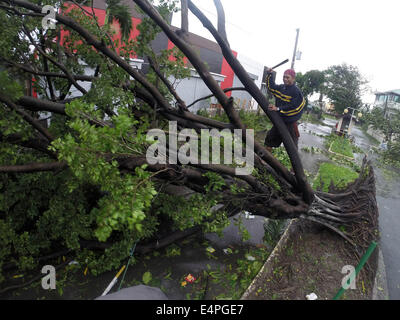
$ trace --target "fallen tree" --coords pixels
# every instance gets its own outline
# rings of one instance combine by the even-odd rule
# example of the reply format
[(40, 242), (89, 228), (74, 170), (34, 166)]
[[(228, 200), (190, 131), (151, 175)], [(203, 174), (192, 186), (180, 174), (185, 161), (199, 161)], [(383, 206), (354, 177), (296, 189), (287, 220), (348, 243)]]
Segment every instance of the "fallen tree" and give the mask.
[[(229, 217), (243, 210), (272, 219), (302, 218), (321, 224), (338, 233), (358, 249), (365, 248), (376, 236), (378, 211), (376, 206), (373, 169), (365, 160), (358, 180), (345, 190), (331, 193), (314, 192), (308, 183), (296, 148), (281, 118), (274, 112), (268, 111), (268, 101), (232, 53), (225, 33), (223, 8), (219, 0), (215, 0), (218, 16), (218, 31), (190, 0), (182, 0), (183, 27), (177, 30), (169, 25), (166, 18), (173, 8), (173, 2), (164, 1), (156, 8), (148, 0), (133, 0), (144, 13), (138, 36), (134, 40), (119, 39), (108, 25), (99, 25), (94, 8), (69, 5), (56, 14), (57, 28), (44, 30), (41, 24), (44, 16), (41, 5), (22, 0), (0, 0), (0, 19), (4, 25), (0, 32), (4, 43), (0, 50), (0, 62), (3, 69), (0, 80), (0, 137), (2, 152), (0, 160), (0, 187), (2, 194), (0, 210), (0, 265), (10, 261), (22, 270), (36, 267), (35, 257), (69, 249), (95, 273), (118, 267), (134, 244), (139, 243), (144, 253), (198, 230), (219, 232), (227, 225)], [(233, 100), (222, 90), (188, 40), (187, 21), (189, 9), (214, 36), (226, 60), (242, 83), (280, 132), (293, 169), (294, 175), (250, 134), (234, 106)], [(237, 175), (242, 166), (234, 161), (232, 165), (192, 162), (173, 145), (171, 122), (179, 129), (193, 129), (179, 142), (192, 152), (209, 146), (203, 140), (192, 149), (190, 136), (209, 128), (237, 134), (229, 144), (254, 147), (230, 155), (252, 160), (250, 172)], [(172, 75), (176, 79), (188, 76), (185, 56), (223, 108), (230, 122), (222, 122), (189, 112), (190, 102), (182, 101), (169, 80)], [(145, 133), (157, 128), (164, 129), (168, 138), (165, 149), (158, 148), (152, 157), (146, 156), (152, 144)], [(164, 32), (176, 47), (156, 54), (152, 51), (151, 42), (159, 32)], [(129, 63), (133, 54), (146, 57), (150, 68), (146, 75)], [(31, 82), (39, 97), (32, 97)], [(163, 163), (152, 161), (163, 157), (169, 160)], [(52, 121), (48, 127), (45, 123), (44, 115)], [(90, 75), (84, 70), (87, 66), (94, 72)], [(72, 88), (80, 95), (69, 95)]]

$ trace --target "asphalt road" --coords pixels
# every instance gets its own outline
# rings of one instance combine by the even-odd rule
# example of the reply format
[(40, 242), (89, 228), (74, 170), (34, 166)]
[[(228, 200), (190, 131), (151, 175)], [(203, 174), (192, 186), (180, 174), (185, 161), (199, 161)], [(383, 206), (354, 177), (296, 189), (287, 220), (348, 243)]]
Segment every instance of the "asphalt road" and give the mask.
[[(376, 196), (379, 212), (379, 226), (381, 237), (379, 245), (382, 252), (384, 261), (388, 288), (389, 300), (400, 300), (400, 204), (400, 170), (390, 169), (384, 169), (379, 166), (379, 159), (376, 155), (371, 153), (371, 144), (368, 138), (359, 128), (354, 126), (352, 132), (355, 144), (365, 151), (372, 161), (374, 169), (376, 181)], [(323, 154), (317, 156), (301, 151), (302, 146), (312, 146), (321, 148), (323, 140), (319, 135), (326, 135), (330, 133), (330, 129), (334, 126), (335, 120), (326, 119), (324, 122), (327, 126), (316, 125), (305, 123), (299, 126), (301, 135), (299, 143), (300, 156), (305, 169), (313, 173), (318, 169), (319, 162), (325, 161)], [(355, 158), (361, 160), (363, 155), (359, 154)]]
[[(376, 181), (376, 196), (379, 212), (379, 226), (381, 237), (379, 244), (383, 255), (387, 279), (389, 300), (399, 300), (400, 298), (400, 218), (400, 170), (390, 169), (384, 169), (378, 166), (380, 160), (372, 153), (371, 157), (374, 169)], [(355, 143), (365, 151), (369, 151), (369, 143), (368, 139), (361, 130), (355, 127), (352, 133), (355, 138)]]

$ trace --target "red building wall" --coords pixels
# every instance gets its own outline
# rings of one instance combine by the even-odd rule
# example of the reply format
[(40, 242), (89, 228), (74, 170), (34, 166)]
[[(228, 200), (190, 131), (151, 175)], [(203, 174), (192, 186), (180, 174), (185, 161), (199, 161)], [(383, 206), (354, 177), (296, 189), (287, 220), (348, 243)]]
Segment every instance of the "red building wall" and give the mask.
[[(226, 76), (225, 80), (221, 83), (221, 88), (224, 89), (231, 87), (232, 87), (234, 79), (234, 73), (232, 69), (224, 57), (223, 60), (221, 70), (221, 74), (225, 75)], [(237, 56), (237, 52), (236, 52), (232, 50), (232, 54), (233, 53), (236, 58)], [(231, 92), (230, 91), (225, 94), (230, 97), (231, 96)]]
[[(227, 77), (225, 79), (221, 84), (221, 89), (232, 87), (234, 79), (234, 73), (220, 51), (212, 41), (202, 38), (200, 42), (199, 39), (200, 37), (194, 35), (193, 39), (199, 43), (201, 47), (214, 51), (217, 55), (217, 51), (220, 57), (221, 64), (219, 73)], [(131, 33), (129, 39), (133, 40), (137, 38), (139, 34), (137, 27), (139, 23), (140, 25), (141, 19), (136, 17), (132, 17), (132, 28)], [(100, 26), (104, 25), (106, 15), (106, 11), (104, 9), (94, 8), (94, 12), (98, 20)], [(117, 31), (119, 31), (119, 24), (117, 21), (113, 21), (112, 27), (118, 32), (114, 35), (113, 40), (117, 39), (121, 40), (121, 33)], [(66, 3), (65, 6), (67, 7), (66, 12), (68, 12), (74, 8), (80, 9), (79, 7), (72, 3)], [(62, 30), (61, 33), (61, 44), (63, 44), (68, 31)], [(174, 44), (168, 39), (167, 49), (170, 49), (174, 47)], [(92, 9), (91, 7), (83, 6), (84, 9), (91, 13)], [(132, 54), (130, 58), (137, 58), (136, 54)], [(237, 57), (237, 51), (232, 51), (235, 57)], [(231, 97), (231, 92), (227, 92), (226, 95)], [(171, 56), (170, 59), (172, 61), (175, 59)], [(119, 46), (115, 49), (119, 52)], [(185, 63), (187, 62), (187, 58), (185, 58)]]

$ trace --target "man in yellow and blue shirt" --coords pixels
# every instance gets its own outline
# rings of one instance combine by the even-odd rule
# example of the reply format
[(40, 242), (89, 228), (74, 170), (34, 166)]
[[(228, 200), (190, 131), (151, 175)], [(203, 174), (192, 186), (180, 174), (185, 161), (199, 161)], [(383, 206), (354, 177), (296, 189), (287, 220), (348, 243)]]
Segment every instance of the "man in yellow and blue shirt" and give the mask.
[[(266, 84), (269, 91), (275, 98), (275, 105), (270, 104), (268, 108), (271, 111), (277, 111), (286, 125), (295, 144), (298, 148), (298, 142), (299, 134), (297, 122), (300, 119), (306, 103), (302, 93), (299, 88), (295, 84), (295, 72), (293, 69), (289, 69), (284, 72), (283, 80), (284, 84), (279, 85), (275, 84), (274, 78), (272, 73), (272, 69), (267, 69), (267, 75)], [(274, 126), (268, 132), (265, 140), (265, 144), (268, 150), (271, 151), (273, 147), (278, 147), (282, 144), (282, 139), (276, 127)]]

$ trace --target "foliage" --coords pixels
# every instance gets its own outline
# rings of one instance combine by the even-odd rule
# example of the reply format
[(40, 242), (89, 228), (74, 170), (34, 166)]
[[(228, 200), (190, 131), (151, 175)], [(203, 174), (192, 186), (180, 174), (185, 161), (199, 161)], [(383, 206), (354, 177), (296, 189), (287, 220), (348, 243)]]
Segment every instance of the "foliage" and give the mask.
[[(87, 94), (66, 104), (64, 109), (68, 117), (52, 113), (48, 130), (55, 138), (50, 147), (51, 151), (57, 154), (57, 160), (47, 154), (1, 140), (0, 147), (0, 166), (21, 165), (38, 162), (66, 161), (68, 168), (59, 172), (15, 173), (0, 173), (0, 269), (7, 263), (15, 264), (21, 272), (38, 267), (38, 257), (66, 248), (71, 249), (75, 260), (95, 274), (119, 267), (122, 260), (127, 257), (134, 242), (154, 236), (164, 213), (151, 209), (159, 203), (154, 199), (160, 188), (153, 180), (154, 173), (149, 171), (146, 165), (139, 166), (128, 172), (121, 172), (117, 159), (126, 156), (142, 155), (147, 148), (146, 133), (150, 127), (149, 107), (135, 101), (132, 92), (117, 85), (129, 81), (129, 75), (112, 61), (104, 57), (74, 31), (65, 25), (57, 24), (56, 29), (43, 30), (40, 19), (33, 16), (25, 16), (23, 21), (33, 38), (46, 49), (46, 54), (64, 66), (71, 74), (80, 75), (86, 74), (84, 66), (99, 71), (99, 76), (94, 79)], [(112, 50), (117, 47), (121, 56), (127, 59), (138, 53), (152, 55), (166, 76), (174, 75), (178, 79), (190, 73), (184, 66), (183, 54), (178, 49), (163, 50), (156, 55), (151, 51), (150, 44), (160, 30), (148, 18), (139, 26), (140, 36), (136, 39), (128, 39), (131, 29), (131, 19), (117, 1), (109, 1), (110, 21), (117, 19), (124, 30), (124, 41), (120, 42), (116, 37), (112, 43), (108, 35), (112, 34), (109, 24), (101, 25), (78, 8), (63, 7), (64, 13), (80, 24)], [(32, 75), (10, 65), (11, 61), (29, 68), (57, 73), (61, 72), (58, 67), (32, 50), (29, 39), (22, 34), (22, 18), (0, 9), (0, 19), (2, 26), (0, 33), (0, 96), (15, 102), (26, 93), (26, 84), (32, 81)], [(182, 211), (187, 220), (177, 222), (178, 227), (184, 229), (196, 224), (203, 224), (206, 230), (216, 230), (227, 223), (223, 212), (212, 213), (211, 208), (217, 200), (212, 191), (222, 187), (218, 177), (210, 175), (209, 195), (193, 198)], [(17, 135), (24, 141), (37, 137), (37, 132), (17, 113), (4, 104), (0, 102), (0, 140), (4, 136)], [(68, 95), (72, 85), (67, 78), (52, 78), (53, 92), (65, 99)], [(45, 77), (35, 76), (34, 89), (40, 98), (51, 100), (48, 81)], [(165, 17), (175, 10), (174, 1), (162, 1), (158, 9)], [(87, 247), (86, 243), (106, 242), (104, 251)], [(152, 84), (159, 82), (151, 71), (147, 77)], [(159, 84), (167, 99), (173, 100), (166, 88)], [(174, 216), (177, 209), (174, 205), (166, 215)], [(41, 115), (37, 112), (25, 111), (35, 119)], [(62, 38), (58, 37), (61, 30), (65, 31)], [(194, 205), (199, 201), (203, 203), (201, 207)], [(54, 5), (57, 1), (45, 1)], [(141, 110), (141, 115), (132, 111)], [(0, 271), (0, 282), (4, 279)]]
[(285, 166), (289, 169), (293, 168), (292, 167), (289, 157), (286, 150), (283, 146), (281, 146), (277, 148), (273, 148), (272, 153), (276, 159), (277, 159)]
[(266, 243), (272, 246), (274, 246), (281, 236), (283, 231), (286, 224), (286, 221), (281, 219), (282, 220), (276, 220), (268, 219), (264, 224), (264, 229), (265, 233), (263, 238)]
[(201, 224), (206, 232), (214, 232), (221, 233), (224, 227), (230, 224), (225, 212), (212, 209), (217, 203), (217, 199), (212, 191), (206, 195), (197, 194), (193, 194), (190, 198), (186, 199), (182, 196), (159, 194), (155, 200), (152, 208), (157, 215), (163, 215), (172, 220), (172, 228), (182, 230)]
[(305, 98), (307, 98), (315, 93), (320, 93), (321, 95), (324, 93), (325, 85), (324, 87), (325, 81), (325, 72), (318, 70), (310, 70), (304, 74), (300, 73), (296, 73), (296, 84), (301, 90)]
[(132, 28), (132, 22), (130, 13), (128, 5), (120, 4), (121, 0), (106, 0), (107, 7), (106, 12), (106, 23), (112, 23), (114, 19), (119, 22), (121, 30), (122, 39), (126, 40), (128, 39)]
[(358, 178), (358, 174), (352, 170), (348, 168), (340, 166), (330, 163), (321, 163), (318, 173), (314, 181), (313, 188), (316, 190), (321, 190), (328, 193), (331, 182), (336, 188), (341, 189), (345, 188), (347, 184), (353, 181)]
[(391, 110), (390, 115), (385, 117), (383, 108), (376, 107), (369, 112), (365, 114), (365, 121), (367, 125), (372, 126), (373, 129), (379, 131), (383, 133), (385, 137), (385, 142), (387, 142), (387, 150), (382, 151), (383, 160), (385, 163), (393, 165), (399, 167), (400, 151), (400, 110)]
[(256, 248), (248, 251), (247, 255), (255, 258), (250, 260), (246, 258), (242, 259), (237, 259), (236, 263), (228, 265), (226, 270), (221, 270), (221, 268), (213, 269), (209, 266), (208, 270), (204, 271), (204, 278), (209, 278), (212, 283), (220, 284), (226, 289), (226, 293), (222, 293), (215, 297), (215, 299), (240, 299), (243, 294), (260, 270), (268, 256), (270, 252), (264, 248)]
[(166, 248), (166, 252), (165, 255), (167, 257), (179, 256), (181, 253), (181, 248), (174, 244), (172, 244)]
[(324, 125), (324, 121), (323, 123), (324, 117), (322, 117), (320, 118), (315, 112), (311, 112), (307, 114), (303, 114), (301, 121), (304, 122), (320, 125)]
[(330, 134), (332, 135), (326, 137), (325, 139), (327, 146), (328, 150), (330, 148), (331, 151), (348, 157), (353, 158), (353, 147), (354, 147), (350, 141), (350, 140), (342, 136), (338, 136), (334, 134)]
[(388, 148), (387, 150), (383, 152), (383, 158), (384, 162), (395, 167), (400, 168), (400, 141), (396, 140), (398, 141), (388, 143)]
[[(268, 117), (265, 113), (259, 114), (257, 112), (242, 110), (239, 110), (239, 115), (242, 121), (246, 126), (247, 128), (252, 129), (256, 132), (265, 131), (269, 130), (272, 126), (272, 124)], [(197, 114), (208, 118), (212, 118), (219, 121), (227, 123), (229, 120), (225, 112), (222, 110), (220, 115), (216, 114), (212, 116), (204, 109), (198, 109)]]
[(264, 131), (266, 131), (272, 128), (272, 124), (268, 117), (266, 116), (264, 112), (260, 115), (259, 115), (255, 112), (240, 110), (239, 115), (241, 119), (246, 126), (247, 128), (254, 129), (255, 132)]
[(325, 72), (326, 87), (325, 92), (326, 96), (331, 100), (335, 107), (336, 113), (343, 114), (344, 109), (352, 107), (356, 109), (362, 106), (361, 96), (365, 88), (366, 82), (361, 75), (357, 67), (345, 64), (340, 65), (335, 65), (328, 68)]
[(75, 177), (75, 181), (69, 185), (69, 191), (73, 191), (81, 182), (101, 186), (100, 192), (108, 194), (101, 198), (98, 204), (98, 208), (93, 208), (94, 214), (97, 218), (98, 227), (95, 233), (99, 240), (104, 241), (108, 238), (113, 230), (122, 230), (126, 228), (132, 231), (134, 227), (139, 233), (143, 230), (141, 222), (145, 217), (145, 210), (149, 209), (153, 196), (157, 193), (150, 179), (151, 173), (146, 171), (146, 165), (135, 168), (135, 175), (122, 176), (118, 168), (118, 163), (114, 161), (109, 162), (98, 155), (110, 153), (115, 155), (126, 153), (133, 149), (141, 151), (145, 143), (145, 138), (143, 134), (146, 124), (139, 126), (136, 135), (132, 135), (130, 147), (122, 142), (120, 137), (129, 136), (134, 125), (138, 121), (133, 121), (128, 112), (124, 113), (121, 107), (121, 114), (112, 118), (114, 127), (98, 127), (90, 124), (86, 117), (96, 119), (100, 112), (96, 111), (93, 105), (87, 105), (76, 100), (65, 108), (67, 113), (72, 119), (67, 124), (74, 132), (69, 133), (63, 138), (59, 138), (52, 143), (52, 150), (58, 152), (60, 160), (65, 160), (68, 164)]
[(150, 284), (148, 283), (152, 280), (152, 276), (151, 272), (148, 271), (144, 273), (142, 277), (142, 280), (145, 285)]

